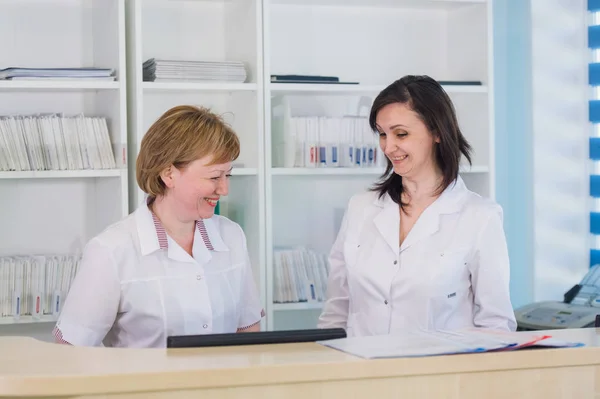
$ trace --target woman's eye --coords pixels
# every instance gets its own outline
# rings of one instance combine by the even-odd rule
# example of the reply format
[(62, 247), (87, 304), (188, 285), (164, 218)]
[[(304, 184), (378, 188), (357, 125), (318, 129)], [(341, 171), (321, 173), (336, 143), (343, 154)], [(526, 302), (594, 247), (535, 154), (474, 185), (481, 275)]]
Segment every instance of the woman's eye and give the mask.
[(385, 137), (387, 135), (385, 133), (381, 132), (379, 132), (379, 136), (381, 137)]
[(227, 174), (226, 177), (229, 178), (233, 175), (230, 174)]

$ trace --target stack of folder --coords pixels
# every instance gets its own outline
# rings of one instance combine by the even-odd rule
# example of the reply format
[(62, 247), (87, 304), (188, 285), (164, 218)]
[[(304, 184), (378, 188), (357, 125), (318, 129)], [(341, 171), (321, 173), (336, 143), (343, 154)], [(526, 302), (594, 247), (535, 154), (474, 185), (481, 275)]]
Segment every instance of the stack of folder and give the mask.
[(329, 268), (326, 254), (320, 254), (305, 248), (296, 248), (294, 249), (277, 249), (274, 253), (274, 286), (273, 299), (274, 303), (321, 302), (325, 300), (327, 279)]
[(210, 82), (229, 82), (242, 83), (246, 81), (247, 77), (245, 66), (242, 62), (210, 61), (192, 61), (164, 60), (152, 58), (143, 63), (143, 80), (153, 82), (201, 81)]
[(115, 80), (114, 70), (109, 68), (31, 68), (12, 67), (0, 70), (0, 80), (83, 80)]
[(379, 335), (352, 337), (322, 341), (317, 343), (352, 355), (368, 359), (434, 356), (460, 354), (494, 352), (524, 349), (539, 347), (549, 347), (556, 348), (585, 346), (583, 343), (558, 340), (543, 332), (513, 332), (471, 327), (451, 331), (439, 331), (420, 330), (400, 332), (388, 335)]
[(77, 272), (81, 259), (80, 255), (74, 254), (72, 255), (56, 255), (10, 256), (0, 257), (0, 308), (0, 317), (13, 317), (17, 319), (21, 316), (31, 316), (38, 317), (51, 314), (58, 315), (61, 305), (69, 290), (72, 282)]
[(64, 170), (99, 169), (116, 169), (116, 163), (106, 118), (102, 117), (89, 117), (81, 115), (70, 117), (58, 114), (30, 116), (12, 116), (0, 117), (0, 171)]

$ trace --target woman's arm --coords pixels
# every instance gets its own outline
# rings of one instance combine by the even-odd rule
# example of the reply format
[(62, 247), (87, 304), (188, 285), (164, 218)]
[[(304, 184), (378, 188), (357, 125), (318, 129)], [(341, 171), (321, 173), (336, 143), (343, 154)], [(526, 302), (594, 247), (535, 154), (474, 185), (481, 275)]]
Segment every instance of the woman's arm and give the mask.
[(265, 314), (264, 310), (261, 304), (260, 299), (253, 275), (251, 262), (249, 257), (245, 235), (240, 226), (240, 232), (242, 236), (243, 248), (246, 259), (243, 274), (242, 292), (240, 296), (242, 302), (238, 305), (242, 308), (238, 322), (237, 332), (253, 332), (260, 331), (260, 323)]
[(329, 254), (329, 273), (327, 285), (327, 298), (318, 322), (318, 328), (342, 328), (346, 329), (349, 309), (349, 294), (346, 271), (346, 263), (343, 250), (346, 237), (348, 213), (348, 210), (344, 216), (338, 235)]
[(502, 210), (499, 205), (495, 205), (493, 211), (489, 212), (487, 220), (482, 230), (478, 236), (477, 246), (474, 259), (471, 265), (471, 281), (474, 293), (474, 302), (475, 306), (474, 317), (474, 325), (479, 327), (512, 331), (516, 330), (516, 321), (510, 298), (509, 284), (510, 274), (510, 265), (506, 240), (502, 223)]
[(118, 309), (120, 297), (120, 282), (116, 270), (116, 265), (112, 258), (110, 249), (99, 243), (97, 239), (93, 239), (86, 246), (78, 270), (67, 295), (57, 323), (54, 329), (53, 334), (57, 343), (68, 344), (80, 346), (100, 346), (104, 338), (114, 323)]

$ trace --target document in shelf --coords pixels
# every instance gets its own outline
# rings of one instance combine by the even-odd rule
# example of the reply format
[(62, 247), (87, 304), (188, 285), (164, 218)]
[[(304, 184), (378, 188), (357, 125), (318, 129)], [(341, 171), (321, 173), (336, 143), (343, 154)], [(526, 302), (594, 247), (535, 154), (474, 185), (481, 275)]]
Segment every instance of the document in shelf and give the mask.
[(36, 68), (32, 68), (10, 67), (11, 68), (0, 69), (0, 80), (26, 80), (37, 79), (39, 80), (46, 79), (50, 80), (55, 79), (96, 79), (115, 80), (115, 71), (111, 68)]
[[(457, 331), (417, 331), (391, 335), (353, 337), (317, 342), (320, 344), (350, 354), (367, 359), (384, 358), (415, 357), (488, 352), (495, 351), (512, 350), (541, 345), (543, 341), (551, 338), (550, 336), (533, 332), (520, 332), (516, 333), (477, 329), (466, 329)], [(552, 347), (581, 346), (581, 344), (553, 340)]]

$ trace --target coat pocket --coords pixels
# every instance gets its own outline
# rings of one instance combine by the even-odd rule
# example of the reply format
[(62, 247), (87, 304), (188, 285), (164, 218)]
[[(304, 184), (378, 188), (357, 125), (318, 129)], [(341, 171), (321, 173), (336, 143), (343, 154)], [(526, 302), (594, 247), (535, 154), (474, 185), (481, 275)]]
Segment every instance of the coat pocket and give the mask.
[(344, 259), (347, 267), (352, 268), (356, 265), (359, 254), (360, 248), (360, 242), (353, 240), (351, 241), (346, 241), (344, 244)]
[(468, 248), (449, 251), (444, 252), (440, 254), (437, 262), (435, 262), (431, 270), (430, 279), (430, 285), (438, 289), (442, 288), (449, 295), (453, 294), (452, 289), (461, 289), (470, 286), (469, 266), (471, 249)]

